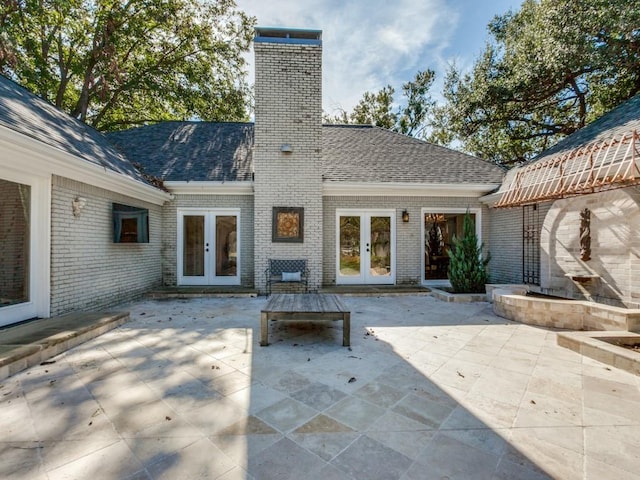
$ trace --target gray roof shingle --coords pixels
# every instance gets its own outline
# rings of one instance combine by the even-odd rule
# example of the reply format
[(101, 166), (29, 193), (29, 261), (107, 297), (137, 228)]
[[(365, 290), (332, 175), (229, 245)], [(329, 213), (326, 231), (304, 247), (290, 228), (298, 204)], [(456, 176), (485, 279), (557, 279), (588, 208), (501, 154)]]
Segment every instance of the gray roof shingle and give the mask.
[(86, 161), (92, 163), (142, 182), (148, 183), (144, 178), (123, 155), (116, 150), (103, 134), (58, 109), (46, 101), (38, 97), (16, 83), (0, 75), (0, 125), (30, 137), (50, 146), (69, 153)]
[(380, 182), (403, 183), (452, 184), (473, 184), (500, 183), (505, 171), (493, 163), (447, 148), (432, 144), (378, 127), (365, 125), (324, 125), (323, 130), (323, 179), (332, 182)]
[[(377, 127), (356, 125), (324, 125), (322, 130), (323, 152), (323, 180), (330, 182), (381, 182), (398, 183), (469, 184), (500, 183), (504, 172), (499, 166), (447, 148), (434, 145)], [(132, 161), (142, 164), (146, 172), (167, 181), (250, 181), (252, 172), (253, 123), (168, 122), (108, 134), (108, 136)]]
[(252, 164), (251, 151), (253, 144), (253, 123), (182, 122), (178, 121), (168, 121), (108, 134), (108, 138), (131, 160), (142, 165), (145, 172), (166, 181), (250, 181), (252, 177)]

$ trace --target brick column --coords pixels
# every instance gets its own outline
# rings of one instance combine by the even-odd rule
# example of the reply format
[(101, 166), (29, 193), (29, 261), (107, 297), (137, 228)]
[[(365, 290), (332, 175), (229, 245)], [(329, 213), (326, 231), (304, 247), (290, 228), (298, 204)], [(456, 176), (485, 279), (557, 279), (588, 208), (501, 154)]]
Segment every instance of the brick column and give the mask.
[[(255, 173), (254, 183), (255, 221), (255, 286), (261, 292), (265, 291), (264, 272), (269, 258), (306, 258), (310, 273), (309, 289), (314, 290), (320, 286), (322, 275), (322, 173), (321, 157), (322, 111), (322, 58), (321, 31), (257, 28), (254, 41), (255, 61), (255, 139), (253, 156)], [(272, 207), (295, 207), (304, 209), (304, 237), (302, 243), (286, 243), (272, 242)]]

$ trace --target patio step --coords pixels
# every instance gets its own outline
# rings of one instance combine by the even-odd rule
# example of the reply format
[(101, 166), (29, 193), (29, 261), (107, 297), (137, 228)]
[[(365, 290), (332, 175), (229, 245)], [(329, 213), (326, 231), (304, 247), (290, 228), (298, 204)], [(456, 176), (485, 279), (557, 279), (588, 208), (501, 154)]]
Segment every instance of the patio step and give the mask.
[(349, 296), (361, 296), (368, 297), (413, 295), (431, 295), (431, 289), (418, 285), (333, 285), (321, 287), (317, 293), (334, 294)]
[(236, 286), (181, 286), (177, 287), (163, 287), (155, 289), (147, 293), (147, 297), (155, 299), (169, 298), (180, 299), (209, 297), (210, 298), (231, 297), (229, 298), (251, 297), (255, 297), (259, 294), (256, 289), (250, 287)]
[(100, 335), (128, 321), (129, 317), (129, 312), (74, 312), (61, 316), (24, 322), (0, 330), (0, 381), (25, 369), (38, 364), (75, 346)]

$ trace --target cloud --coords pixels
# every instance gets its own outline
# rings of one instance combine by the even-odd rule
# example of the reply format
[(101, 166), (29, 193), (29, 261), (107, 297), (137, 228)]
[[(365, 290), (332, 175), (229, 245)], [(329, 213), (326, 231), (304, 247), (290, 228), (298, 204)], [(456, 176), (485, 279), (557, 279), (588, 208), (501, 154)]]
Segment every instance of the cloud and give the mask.
[[(377, 91), (389, 83), (398, 90), (403, 82), (410, 80), (417, 71), (428, 68), (439, 69), (443, 51), (448, 47), (459, 20), (459, 12), (444, 0), (325, 0), (237, 0), (238, 7), (250, 15), (257, 17), (257, 24), (264, 27), (268, 26), (323, 29), (323, 107), (329, 114), (340, 108), (350, 111), (365, 91)], [(248, 60), (253, 65), (252, 53)]]

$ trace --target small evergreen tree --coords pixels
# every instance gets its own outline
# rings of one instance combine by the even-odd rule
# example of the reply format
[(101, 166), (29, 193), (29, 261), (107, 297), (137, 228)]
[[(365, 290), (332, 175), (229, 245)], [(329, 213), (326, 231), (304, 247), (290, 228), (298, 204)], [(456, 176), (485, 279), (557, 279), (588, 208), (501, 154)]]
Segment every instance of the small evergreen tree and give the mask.
[(454, 292), (459, 293), (485, 293), (485, 285), (488, 281), (488, 274), (486, 268), (490, 260), (490, 254), (483, 260), (482, 253), (483, 245), (478, 245), (478, 240), (469, 211), (467, 211), (464, 218), (462, 238), (458, 239), (455, 235), (452, 240), (453, 245), (448, 253), (450, 260), (448, 272), (448, 276)]

